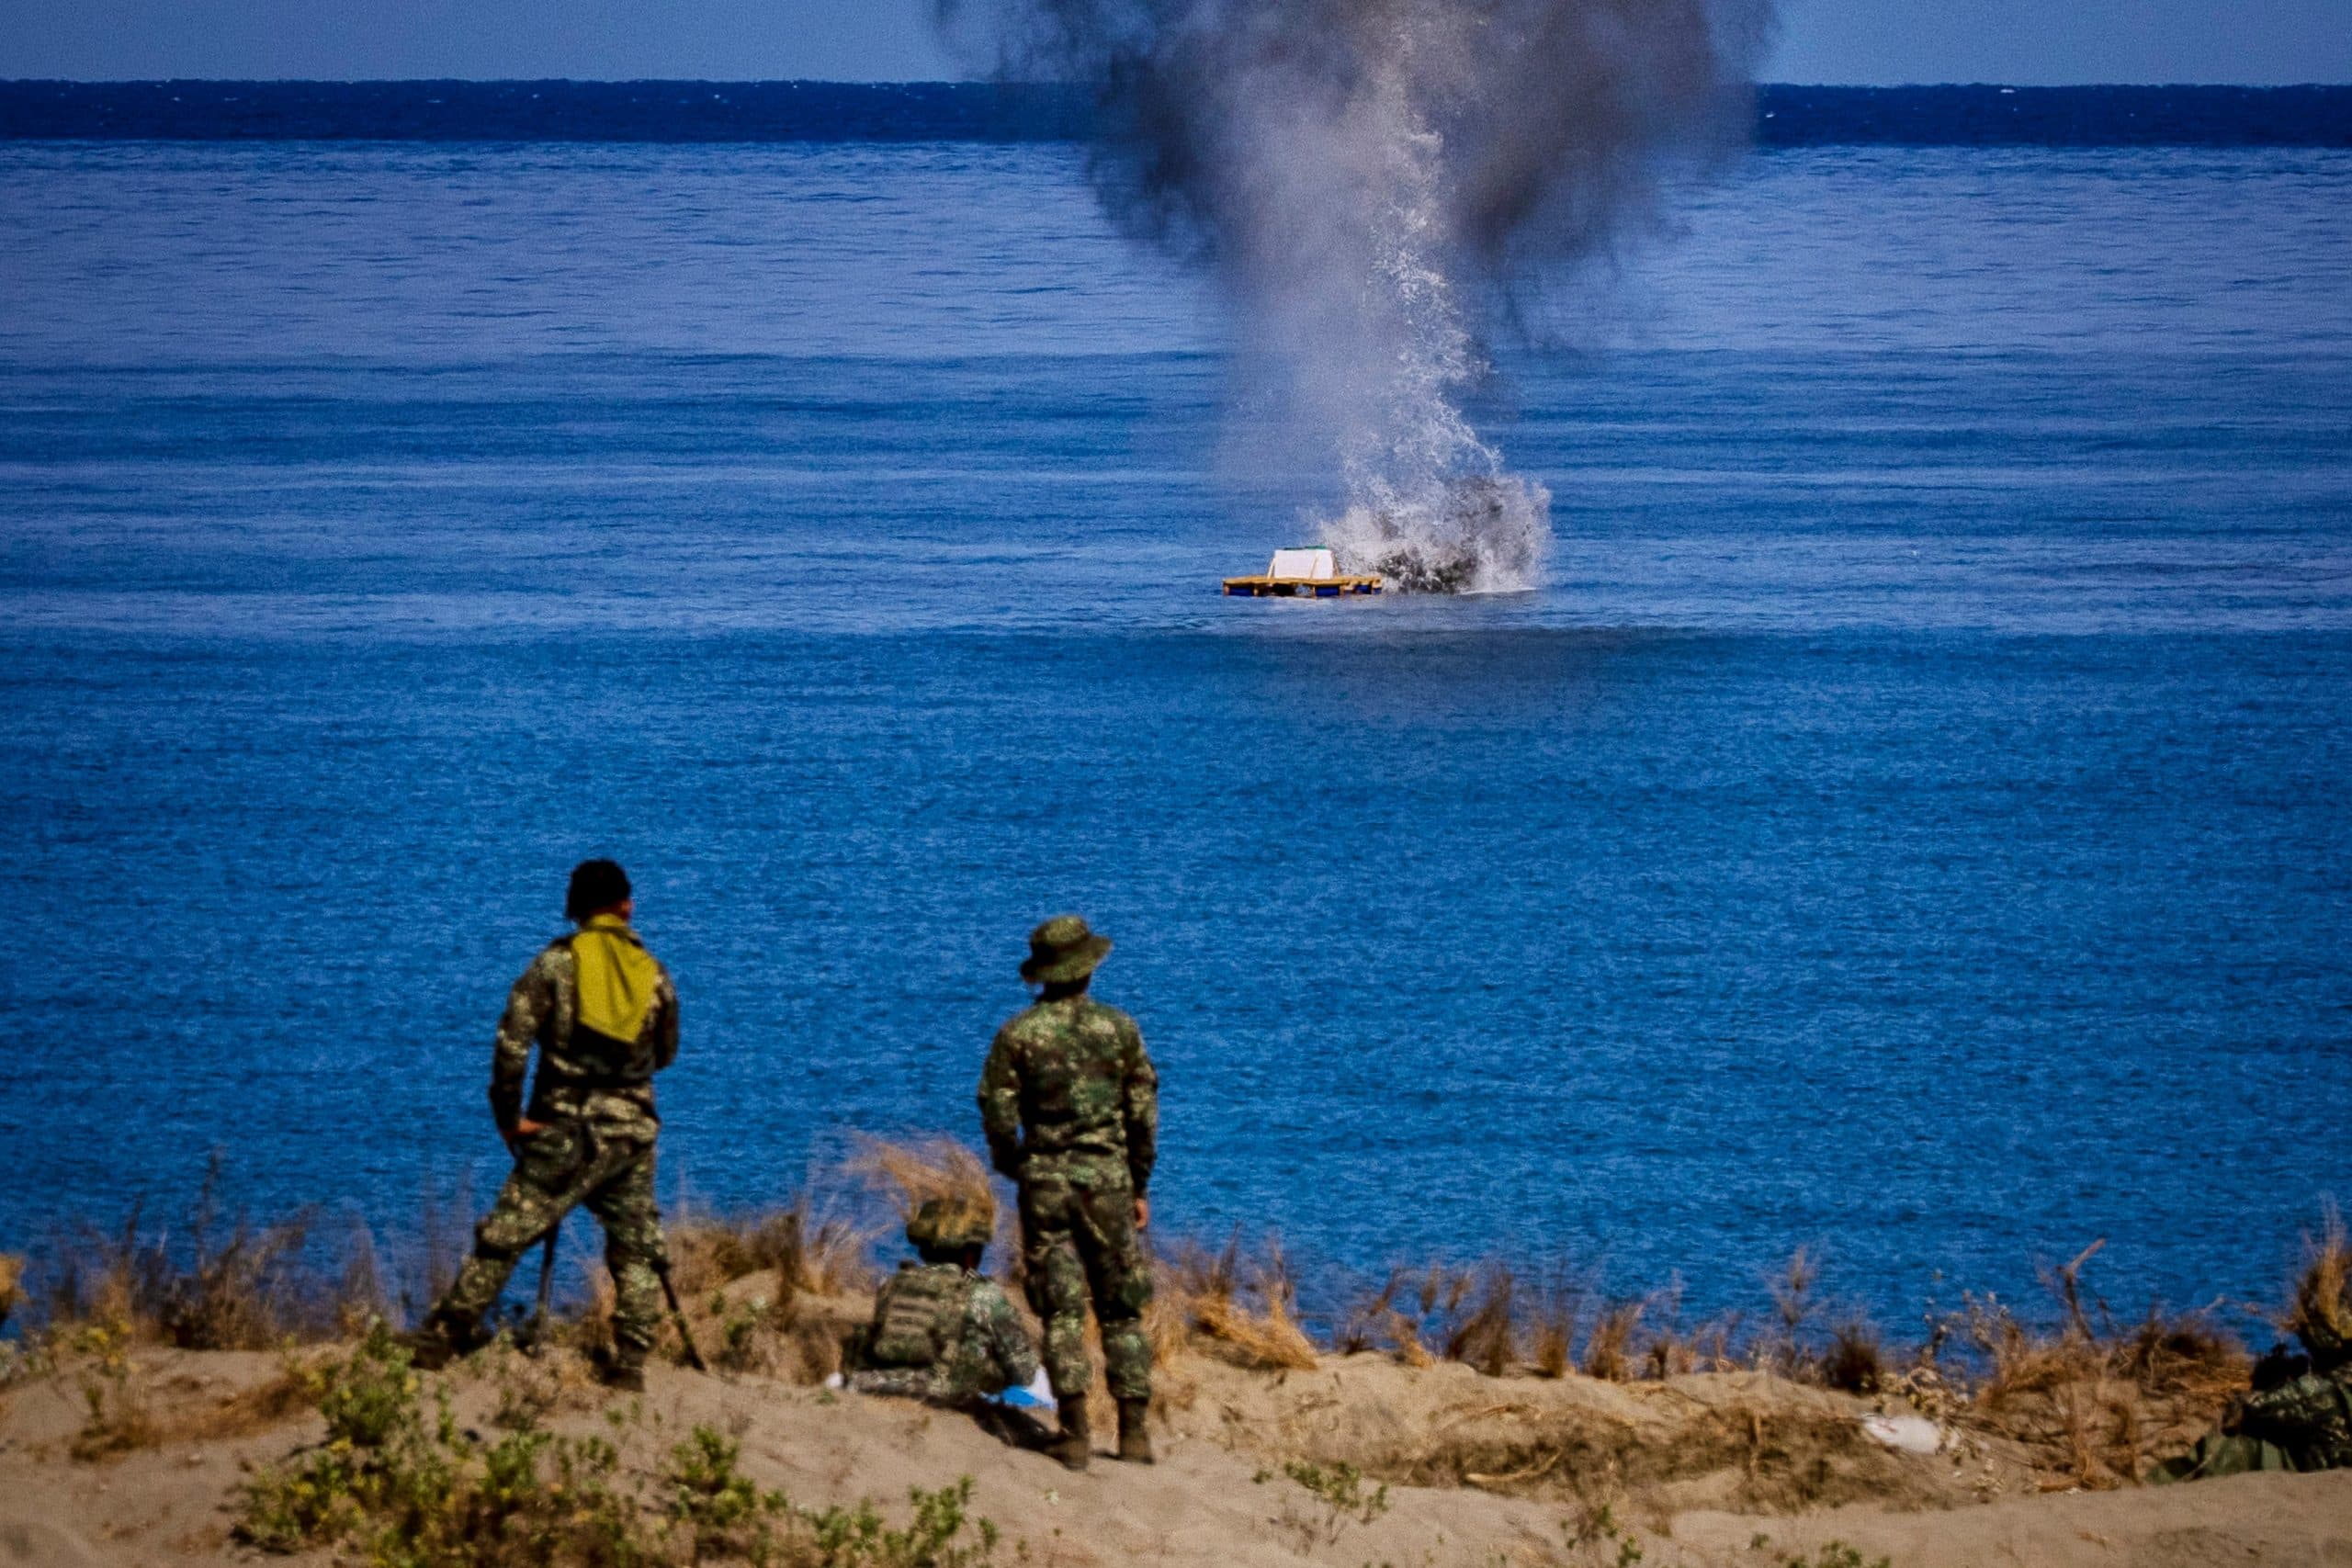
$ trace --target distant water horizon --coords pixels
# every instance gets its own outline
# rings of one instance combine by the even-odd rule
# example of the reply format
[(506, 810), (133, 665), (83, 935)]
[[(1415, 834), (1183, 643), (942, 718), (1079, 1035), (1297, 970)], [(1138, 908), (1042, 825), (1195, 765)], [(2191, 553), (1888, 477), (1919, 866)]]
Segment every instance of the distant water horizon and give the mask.
[[(1081, 140), (1096, 123), (1090, 88), (1055, 84), (508, 80), (168, 80), (96, 82), (24, 79), (0, 82), (0, 140), (326, 141), (713, 142), (971, 141), (1017, 142)], [(2352, 147), (2352, 85), (2098, 85), (2030, 87), (1986, 84), (1886, 86), (1772, 84), (1755, 88), (1748, 130), (1758, 146)]]

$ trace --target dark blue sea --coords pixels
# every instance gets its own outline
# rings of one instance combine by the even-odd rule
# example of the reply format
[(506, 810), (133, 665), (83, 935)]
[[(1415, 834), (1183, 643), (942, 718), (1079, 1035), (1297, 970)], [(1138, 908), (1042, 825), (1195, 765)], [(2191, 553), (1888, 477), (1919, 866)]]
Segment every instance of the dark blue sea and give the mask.
[(1200, 278), (1113, 231), (1068, 144), (680, 146), (17, 142), (0, 154), (0, 1250), (33, 1245), (64, 1218), (176, 1217), (218, 1149), (230, 1198), (265, 1217), (310, 1201), (412, 1227), (424, 1193), (488, 1192), (502, 1167), (483, 1100), (490, 1032), (508, 981), (550, 935), (571, 863), (610, 852), (637, 877), (641, 928), (684, 992), (685, 1054), (664, 1081), (664, 1196), (712, 1207), (779, 1201), (842, 1156), (850, 1132), (973, 1131), (972, 1087), (1033, 921), (1077, 909), (1118, 941), (1099, 988), (1138, 1016), (1164, 1076), (1163, 1225), (1193, 1237), (1279, 1231), (1313, 1282), (1438, 1256), (1559, 1263), (1626, 1292), (1680, 1281), (1693, 1311), (1748, 1303), (1792, 1247), (1819, 1249), (1828, 1289), (1898, 1325), (1966, 1288), (2031, 1298), (2035, 1263), (2108, 1240), (2087, 1280), (2120, 1307), (2272, 1296), (2327, 1198), (2352, 1190), (2352, 153), (2331, 150), (1826, 149), (1765, 152), (1674, 199), (1659, 231), (1550, 293), (1536, 332), (1498, 343), (1480, 427), (1556, 498), (1550, 581), (1526, 595), (1313, 604), (1222, 601), (1214, 586), (1300, 534), (1330, 482), (1245, 398), (1219, 302)]

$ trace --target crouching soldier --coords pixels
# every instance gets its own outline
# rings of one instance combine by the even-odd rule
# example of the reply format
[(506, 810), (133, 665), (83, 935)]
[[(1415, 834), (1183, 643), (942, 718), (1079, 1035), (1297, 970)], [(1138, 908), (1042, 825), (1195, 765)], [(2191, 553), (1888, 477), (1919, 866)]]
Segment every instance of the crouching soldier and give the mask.
[[(670, 976), (630, 929), (634, 900), (628, 876), (612, 860), (590, 860), (574, 868), (567, 893), (566, 914), (580, 929), (546, 947), (513, 987), (494, 1041), (490, 1101), (496, 1125), (516, 1162), (491, 1211), (478, 1224), (472, 1256), (409, 1344), (419, 1365), (433, 1370), (485, 1342), (484, 1324), (522, 1254), (550, 1235), (572, 1208), (584, 1203), (605, 1231), (605, 1258), (615, 1286), (614, 1345), (598, 1368), (606, 1383), (629, 1392), (643, 1388), (641, 1368), (661, 1324), (666, 1263), (655, 1195), (656, 1115), (652, 1075), (674, 1062), (679, 1042), (679, 1004)], [(525, 1074), (535, 1043), (540, 1061), (526, 1109)]]
[(993, 1229), (992, 1215), (973, 1204), (932, 1198), (919, 1206), (904, 1230), (922, 1262), (903, 1263), (877, 1295), (872, 1321), (853, 1347), (847, 1385), (860, 1393), (913, 1398), (963, 1410), (1008, 1389), (1028, 1385), (1038, 1372), (1036, 1355), (1016, 1311), (1001, 1289), (978, 1272)]
[(978, 1090), (981, 1121), (996, 1169), (1018, 1182), (1026, 1291), (1045, 1326), (1044, 1361), (1058, 1404), (1062, 1435), (1051, 1451), (1069, 1469), (1085, 1469), (1091, 1451), (1086, 1402), (1091, 1373), (1084, 1327), (1090, 1302), (1101, 1330), (1108, 1388), (1118, 1407), (1119, 1459), (1149, 1464), (1153, 1456), (1146, 1422), (1150, 1400), (1151, 1349), (1140, 1320), (1153, 1291), (1150, 1270), (1139, 1234), (1148, 1223), (1147, 1190), (1155, 1165), (1158, 1111), (1156, 1074), (1134, 1019), (1087, 996), (1091, 974), (1113, 945), (1073, 915), (1037, 926), (1021, 977), (1042, 987), (1038, 1001), (999, 1030)]
[(2277, 1348), (2256, 1365), (2252, 1390), (2234, 1398), (2216, 1431), (2209, 1434), (2188, 1454), (2158, 1467), (2146, 1477), (2151, 1483), (2218, 1477), (2252, 1471), (2305, 1472), (2352, 1467), (2352, 1286), (2335, 1269), (2315, 1267), (2302, 1280), (2291, 1322), (2307, 1354), (2294, 1357)]

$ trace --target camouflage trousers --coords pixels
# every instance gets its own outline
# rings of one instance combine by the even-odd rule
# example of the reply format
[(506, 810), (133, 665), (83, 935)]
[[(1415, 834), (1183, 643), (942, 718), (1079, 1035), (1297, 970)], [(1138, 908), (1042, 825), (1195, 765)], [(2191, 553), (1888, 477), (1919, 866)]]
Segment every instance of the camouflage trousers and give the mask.
[(852, 1372), (845, 1378), (846, 1386), (860, 1393), (920, 1400), (950, 1407), (962, 1407), (978, 1403), (996, 1389), (980, 1392), (967, 1388), (947, 1368), (936, 1367), (869, 1369)]
[(514, 1167), (491, 1210), (476, 1227), (474, 1250), (433, 1314), (437, 1320), (475, 1325), (493, 1307), (522, 1255), (547, 1236), (572, 1209), (584, 1203), (605, 1231), (606, 1263), (615, 1285), (614, 1337), (623, 1359), (639, 1361), (655, 1342), (662, 1317), (663, 1298), (658, 1269), (664, 1250), (654, 1186), (655, 1147), (650, 1136), (615, 1135), (577, 1122), (553, 1124), (522, 1143)]
[(1044, 1325), (1043, 1361), (1057, 1398), (1086, 1393), (1092, 1377), (1085, 1337), (1086, 1312), (1091, 1302), (1101, 1330), (1109, 1391), (1118, 1400), (1148, 1400), (1152, 1353), (1140, 1319), (1153, 1292), (1150, 1269), (1135, 1225), (1135, 1198), (1125, 1179), (1081, 1185), (1060, 1174), (1024, 1175), (1019, 1188), (1026, 1294)]

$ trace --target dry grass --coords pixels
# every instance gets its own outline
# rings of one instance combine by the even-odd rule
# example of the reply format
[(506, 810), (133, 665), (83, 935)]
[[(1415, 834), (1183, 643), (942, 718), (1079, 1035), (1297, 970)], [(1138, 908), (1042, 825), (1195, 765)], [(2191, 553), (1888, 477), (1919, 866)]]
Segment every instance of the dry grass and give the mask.
[(2324, 1212), (2319, 1235), (2306, 1238), (2306, 1257), (2280, 1325), (2303, 1339), (2307, 1348), (2352, 1345), (2352, 1244), (2340, 1212), (2331, 1204)]
[(1494, 1378), (1520, 1373), (1558, 1379), (1577, 1371), (1609, 1381), (1669, 1377), (1742, 1365), (1734, 1352), (1741, 1318), (1736, 1314), (1685, 1330), (1679, 1320), (1679, 1286), (1637, 1297), (1605, 1300), (1565, 1270), (1555, 1270), (1540, 1285), (1499, 1259), (1465, 1269), (1441, 1264), (1391, 1272), (1377, 1291), (1358, 1300), (1342, 1317), (1332, 1345), (1342, 1355), (1385, 1349), (1408, 1367), (1453, 1359)]
[[(1420, 1326), (1442, 1287), (1445, 1272), (1434, 1266), (1426, 1271), (1393, 1270), (1379, 1291), (1358, 1302), (1343, 1318), (1333, 1347), (1341, 1355), (1358, 1354), (1386, 1348), (1404, 1364), (1418, 1367), (1432, 1364), (1435, 1359), (1422, 1340)], [(1419, 1313), (1407, 1313), (1402, 1304), (1414, 1299), (1417, 1290), (1422, 1304)]]
[(1342, 1318), (1333, 1347), (1346, 1355), (1385, 1348), (1408, 1366), (1426, 1366), (1440, 1359), (1460, 1361), (1493, 1377), (1524, 1367), (1548, 1378), (1566, 1375), (1574, 1364), (1573, 1349), (1586, 1292), (1561, 1277), (1538, 1286), (1498, 1259), (1467, 1269), (1441, 1264), (1392, 1270), (1379, 1290), (1357, 1301)]
[(1784, 1338), (1792, 1346), (1801, 1340), (1805, 1325), (1817, 1306), (1817, 1290), (1820, 1279), (1820, 1263), (1810, 1248), (1801, 1246), (1794, 1250), (1779, 1275), (1768, 1281), (1768, 1292), (1773, 1303)]
[(26, 1261), (21, 1256), (0, 1254), (0, 1327), (4, 1327), (15, 1310), (23, 1300), (22, 1284)]
[(1238, 1231), (1221, 1252), (1213, 1255), (1193, 1247), (1158, 1265), (1154, 1304), (1146, 1320), (1158, 1360), (1165, 1361), (1197, 1345), (1210, 1354), (1238, 1366), (1272, 1370), (1311, 1370), (1319, 1363), (1317, 1348), (1297, 1323), (1295, 1289), (1279, 1242), (1270, 1239), (1259, 1258), (1244, 1261)]
[(106, 1462), (137, 1450), (160, 1446), (165, 1435), (163, 1427), (153, 1416), (142, 1393), (127, 1377), (96, 1375), (85, 1378), (82, 1387), (87, 1408), (85, 1422), (67, 1446), (73, 1459), (86, 1463)]
[(1591, 1293), (1564, 1270), (1555, 1270), (1549, 1279), (1528, 1291), (1522, 1297), (1522, 1328), (1528, 1347), (1530, 1371), (1550, 1380), (1565, 1377), (1574, 1369), (1577, 1333)]
[(1628, 1382), (1634, 1373), (1634, 1342), (1647, 1304), (1642, 1301), (1616, 1301), (1603, 1307), (1587, 1339), (1580, 1366), (1586, 1376), (1611, 1382)]
[(420, 1195), (414, 1247), (415, 1263), (409, 1287), (401, 1292), (401, 1304), (411, 1317), (421, 1317), (449, 1288), (471, 1250), (474, 1211), (469, 1182), (461, 1179), (454, 1191), (445, 1198), (428, 1187)]
[(323, 1267), (312, 1238), (316, 1215), (307, 1208), (277, 1224), (257, 1228), (242, 1215), (224, 1226), (217, 1199), (220, 1168), (214, 1158), (178, 1243), (143, 1228), (139, 1205), (113, 1233), (85, 1226), (62, 1235), (50, 1249), (42, 1293), (45, 1321), (51, 1326), (103, 1325), (133, 1340), (195, 1349), (267, 1349), (288, 1342), (327, 1340), (381, 1306), (372, 1256), (347, 1249), (345, 1268)]
[(1489, 1376), (1499, 1377), (1519, 1359), (1517, 1325), (1520, 1307), (1520, 1286), (1510, 1269), (1497, 1262), (1485, 1269), (1442, 1343), (1442, 1354), (1447, 1359), (1464, 1362)]
[[(696, 1335), (704, 1354), (729, 1371), (761, 1371), (803, 1383), (816, 1383), (841, 1368), (842, 1340), (849, 1326), (839, 1300), (867, 1293), (876, 1284), (869, 1255), (872, 1234), (843, 1217), (819, 1218), (805, 1195), (789, 1209), (693, 1219), (669, 1228), (673, 1277), (697, 1323)], [(587, 1307), (575, 1317), (571, 1337), (583, 1346), (602, 1345), (607, 1337), (613, 1299), (609, 1280), (597, 1269)]]
[(832, 1296), (865, 1291), (873, 1285), (873, 1270), (867, 1257), (872, 1234), (842, 1216), (820, 1216), (805, 1194), (789, 1208), (685, 1219), (667, 1229), (674, 1277), (682, 1292), (698, 1294), (767, 1269), (777, 1273), (780, 1292)]
[(1996, 1297), (1965, 1298), (1956, 1337), (1976, 1361), (1979, 1375), (1963, 1412), (1969, 1423), (2021, 1443), (2046, 1474), (2045, 1487), (2106, 1488), (2132, 1483), (2151, 1461), (2210, 1427), (2233, 1393), (2245, 1386), (2251, 1363), (2242, 1344), (2219, 1323), (2213, 1306), (2178, 1314), (2156, 1304), (2137, 1323), (2118, 1327), (2105, 1305), (2084, 1290), (2083, 1269), (2104, 1245), (2096, 1242), (2064, 1265), (2042, 1269), (2043, 1284), (2060, 1314), (2055, 1327), (2031, 1326)]
[(842, 1167), (843, 1173), (888, 1196), (903, 1221), (925, 1201), (943, 1199), (995, 1217), (998, 1206), (989, 1168), (977, 1153), (958, 1140), (942, 1135), (906, 1140), (887, 1140), (858, 1134), (852, 1155)]
[[(2098, 1244), (2041, 1273), (2047, 1298), (2030, 1317), (1996, 1296), (1964, 1297), (1962, 1312), (1932, 1319), (1927, 1345), (1892, 1348), (1860, 1316), (1838, 1317), (1817, 1257), (1802, 1249), (1763, 1284), (1766, 1311), (1683, 1328), (1677, 1291), (1605, 1298), (1563, 1275), (1532, 1276), (1501, 1262), (1397, 1269), (1338, 1319), (1333, 1349), (1387, 1352), (1410, 1366), (1453, 1359), (1488, 1376), (1583, 1374), (1619, 1382), (1750, 1366), (1849, 1393), (1909, 1399), (1924, 1411), (2021, 1444), (2054, 1485), (2119, 1485), (2209, 1426), (2231, 1393), (2245, 1384), (2249, 1359), (2214, 1306), (2117, 1321), (2088, 1284)], [(28, 1274), (21, 1259), (0, 1258), (0, 1310), (38, 1318), (36, 1339), (89, 1366), (75, 1336), (103, 1331), (110, 1343), (255, 1348), (356, 1333), (372, 1315), (391, 1316), (384, 1272), (366, 1228), (320, 1240), (308, 1213), (266, 1229), (221, 1218), (215, 1168), (188, 1219), (164, 1238), (143, 1229), (137, 1211), (115, 1232), (73, 1232)], [(670, 1232), (679, 1283), (706, 1353), (731, 1367), (808, 1381), (832, 1369), (857, 1296), (872, 1289), (874, 1229), (819, 1210), (805, 1195), (787, 1208), (680, 1220)], [(1238, 1232), (1220, 1251), (1185, 1250), (1158, 1264), (1159, 1296), (1146, 1317), (1158, 1359), (1167, 1364), (1190, 1352), (1274, 1372), (1315, 1368), (1322, 1350), (1303, 1326), (1292, 1272), (1278, 1243), (1246, 1253)], [(904, 1214), (933, 1196), (989, 1207), (1010, 1224), (986, 1166), (967, 1145), (937, 1138), (896, 1142), (865, 1139), (839, 1172)], [(2352, 1247), (2333, 1211), (2312, 1240), (2280, 1322), (2333, 1342), (2352, 1337)], [(85, 1450), (96, 1456), (138, 1445), (152, 1424), (122, 1378), (96, 1379)], [(601, 1268), (590, 1269), (586, 1302), (565, 1337), (600, 1341), (611, 1298)], [(231, 1424), (283, 1419), (283, 1389), (219, 1418)], [(430, 1275), (435, 1227), (428, 1206), (425, 1247)], [(844, 1192), (844, 1213), (876, 1210)]]
[(216, 1440), (244, 1437), (274, 1427), (315, 1406), (317, 1400), (317, 1379), (314, 1371), (288, 1361), (272, 1378), (198, 1412), (168, 1421), (165, 1435), (169, 1439)]
[(1829, 1346), (1813, 1365), (1815, 1379), (1825, 1386), (1858, 1395), (1877, 1393), (1887, 1377), (1886, 1355), (1879, 1331), (1866, 1321), (1856, 1319), (1840, 1325), (1834, 1332)]

